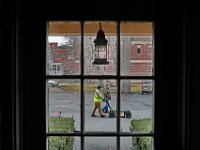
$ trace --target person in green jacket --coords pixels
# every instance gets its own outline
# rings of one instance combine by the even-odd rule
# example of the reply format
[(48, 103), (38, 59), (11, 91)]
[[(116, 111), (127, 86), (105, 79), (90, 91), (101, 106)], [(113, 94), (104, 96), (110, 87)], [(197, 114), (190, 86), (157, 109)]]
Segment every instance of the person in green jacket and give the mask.
[(95, 115), (96, 109), (98, 109), (100, 116), (100, 117), (104, 117), (106, 116), (102, 113), (101, 108), (101, 104), (102, 100), (103, 100), (101, 91), (100, 90), (102, 87), (99, 85), (98, 85), (94, 95), (94, 101), (95, 105), (93, 109), (92, 115), (90, 116), (95, 117), (97, 116)]

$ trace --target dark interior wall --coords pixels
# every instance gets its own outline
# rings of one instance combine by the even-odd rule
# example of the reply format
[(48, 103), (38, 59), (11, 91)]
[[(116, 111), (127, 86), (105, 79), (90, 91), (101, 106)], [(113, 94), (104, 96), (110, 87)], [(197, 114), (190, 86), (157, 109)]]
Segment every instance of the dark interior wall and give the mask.
[[(1, 45), (2, 49), (6, 49), (5, 55), (13, 55), (9, 58), (11, 63), (4, 67), (12, 74), (4, 76), (12, 86), (4, 91), (12, 91), (12, 94), (4, 94), (7, 100), (1, 103), (1, 125), (1, 142), (2, 149), (10, 149), (16, 146), (17, 139), (21, 141), (20, 150), (27, 149), (32, 150), (45, 148), (45, 100), (45, 87), (44, 78), (45, 62), (46, 24), (46, 20), (134, 20), (140, 21), (146, 20), (155, 22), (155, 48), (156, 64), (155, 68), (156, 82), (156, 116), (156, 149), (168, 150), (173, 148), (176, 149), (186, 150), (187, 144), (189, 149), (194, 150), (198, 150), (198, 141), (199, 127), (197, 114), (199, 113), (199, 90), (198, 86), (200, 82), (198, 78), (200, 74), (198, 70), (199, 62), (199, 25), (196, 21), (198, 17), (191, 17), (198, 14), (198, 8), (192, 9), (192, 1), (185, 4), (181, 1), (172, 4), (172, 1), (162, 1), (158, 2), (152, 1), (142, 1), (134, 2), (126, 0), (120, 1), (111, 1), (108, 5), (107, 1), (94, 2), (78, 1), (58, 1), (44, 4), (34, 1), (13, 0), (11, 4), (8, 1), (3, 3), (8, 9), (2, 12), (7, 16), (2, 26), (1, 21), (1, 41), (3, 41)], [(15, 112), (16, 98), (17, 100), (19, 118), (15, 117)], [(16, 121), (19, 128), (15, 129)], [(15, 69), (16, 59), (18, 65)], [(15, 84), (20, 80), (20, 85)], [(185, 116), (182, 114), (184, 109)], [(12, 27), (16, 25), (17, 29)], [(189, 136), (187, 140), (187, 132)], [(184, 84), (187, 87), (183, 88)]]
[(15, 68), (13, 61), (15, 56), (15, 52), (13, 47), (15, 46), (15, 42), (13, 38), (15, 34), (14, 27), (15, 27), (15, 23), (14, 12), (15, 12), (14, 1), (8, 1), (0, 0), (0, 49), (1, 57), (0, 61), (1, 67), (1, 79), (2, 83), (1, 86), (0, 115), (0, 149), (4, 150), (5, 149), (12, 149), (12, 147), (14, 147), (12, 143), (14, 141), (13, 136), (14, 138), (13, 129), (15, 125), (14, 122), (13, 113), (14, 107), (13, 103), (15, 98), (15, 95), (13, 87), (16, 83), (12, 81), (15, 76), (15, 72), (14, 74)]
[(199, 89), (200, 81), (200, 31), (200, 16), (199, 18), (200, 11), (199, 7), (195, 1), (188, 1), (187, 4), (188, 7), (187, 12), (187, 48), (188, 52), (187, 54), (189, 59), (188, 74), (188, 80), (189, 84), (188, 89), (189, 93), (188, 97), (189, 101), (187, 107), (188, 105), (189, 112), (187, 125), (189, 126), (188, 135), (189, 149), (193, 150), (197, 150), (200, 148), (199, 144), (200, 126), (200, 116), (199, 118), (200, 110), (200, 87)]
[[(41, 63), (45, 60), (46, 20), (114, 20), (153, 21), (155, 22), (155, 46), (156, 64), (155, 68), (156, 80), (156, 111), (155, 109), (156, 119), (155, 123), (156, 127), (156, 139), (155, 148), (157, 149), (168, 150), (172, 148), (172, 144), (174, 149), (180, 149), (180, 138), (181, 134), (180, 127), (180, 103), (181, 87), (180, 87), (182, 67), (181, 63), (182, 59), (181, 53), (182, 49), (182, 9), (180, 5), (171, 5), (170, 1), (160, 2), (156, 4), (152, 1), (143, 1), (133, 2), (126, 0), (128, 1), (115, 1), (108, 3), (105, 1), (99, 1), (98, 3), (82, 1), (58, 2), (42, 4), (38, 5), (35, 1), (31, 2), (24, 2), (20, 10), (20, 14), (22, 25), (20, 29), (21, 30), (23, 45), (22, 51), (23, 57), (23, 109), (23, 135), (24, 149), (44, 149), (45, 137), (45, 114), (44, 110), (45, 106), (45, 90), (44, 77), (45, 63)], [(37, 106), (37, 112), (36, 108), (30, 106)]]

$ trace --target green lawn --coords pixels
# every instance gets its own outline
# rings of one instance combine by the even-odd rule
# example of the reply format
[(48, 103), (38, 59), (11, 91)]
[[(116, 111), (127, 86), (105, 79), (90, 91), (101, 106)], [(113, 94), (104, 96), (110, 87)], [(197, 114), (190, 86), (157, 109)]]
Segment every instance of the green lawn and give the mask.
[[(69, 83), (71, 84), (64, 85), (63, 88), (65, 91), (70, 92), (80, 92), (80, 84), (74, 83)], [(92, 83), (90, 84), (85, 84), (84, 87), (84, 92), (87, 93), (94, 93), (96, 89), (97, 85), (97, 84)], [(131, 93), (136, 93), (141, 92), (141, 86), (138, 84), (131, 84)], [(115, 94), (117, 89), (117, 87), (115, 86), (111, 86), (110, 89), (111, 94)]]

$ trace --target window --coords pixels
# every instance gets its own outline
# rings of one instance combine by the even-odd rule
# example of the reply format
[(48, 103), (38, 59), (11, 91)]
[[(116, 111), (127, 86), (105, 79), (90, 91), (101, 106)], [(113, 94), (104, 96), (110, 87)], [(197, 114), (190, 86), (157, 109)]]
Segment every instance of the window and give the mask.
[(137, 52), (139, 55), (141, 50), (139, 46), (137, 49)]
[[(56, 86), (50, 86), (46, 85), (46, 126), (47, 150), (60, 149), (72, 149), (77, 150), (85, 149), (89, 150), (100, 149), (109, 149), (140, 149), (144, 147), (149, 150), (154, 150), (154, 91), (154, 84), (155, 80), (153, 71), (154, 65), (153, 22), (109, 21), (86, 21), (82, 22), (76, 21), (49, 21), (47, 31), (46, 66), (52, 66), (57, 72), (51, 72), (51, 67), (46, 67), (46, 83), (50, 80), (56, 81)], [(104, 112), (104, 118), (99, 113), (97, 109), (95, 113), (96, 117), (91, 116), (94, 112), (94, 96), (98, 85), (101, 86), (102, 97), (105, 98), (104, 96), (106, 85), (109, 85), (110, 96), (108, 103), (102, 100), (100, 104), (102, 109), (107, 103), (108, 107), (108, 113)], [(54, 58), (54, 55), (59, 55), (64, 53), (66, 57), (58, 60), (56, 59), (51, 60), (48, 58)], [(146, 48), (141, 46), (149, 44), (147, 51), (142, 51)], [(57, 66), (57, 71), (54, 67)], [(142, 55), (137, 55), (139, 53)]]

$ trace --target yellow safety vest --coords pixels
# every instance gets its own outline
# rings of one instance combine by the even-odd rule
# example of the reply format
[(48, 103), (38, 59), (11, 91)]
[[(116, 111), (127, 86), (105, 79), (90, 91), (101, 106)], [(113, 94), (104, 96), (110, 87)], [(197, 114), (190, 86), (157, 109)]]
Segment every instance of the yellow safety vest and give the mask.
[[(97, 89), (95, 92), (94, 98), (94, 102), (101, 102), (102, 100), (102, 98), (99, 98), (103, 96), (102, 95), (101, 92)], [(99, 92), (100, 96), (100, 97), (96, 94)]]

